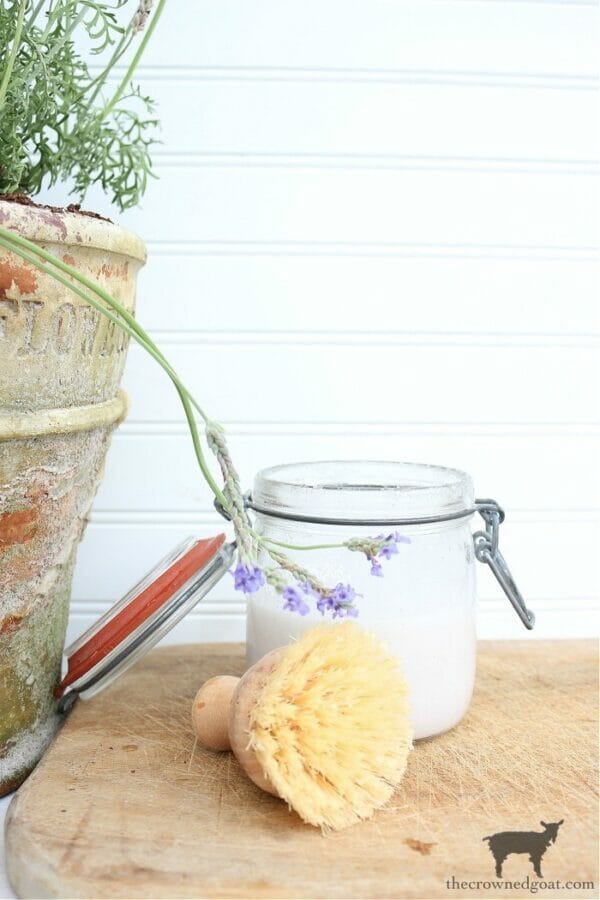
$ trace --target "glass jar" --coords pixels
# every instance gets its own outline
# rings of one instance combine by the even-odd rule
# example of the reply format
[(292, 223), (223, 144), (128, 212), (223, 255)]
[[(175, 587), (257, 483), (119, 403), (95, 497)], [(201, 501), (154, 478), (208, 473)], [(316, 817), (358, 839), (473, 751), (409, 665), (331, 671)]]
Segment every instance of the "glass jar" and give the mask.
[[(442, 733), (458, 723), (468, 708), (474, 684), (476, 648), (476, 601), (475, 556), (497, 568), (496, 574), (510, 598), (527, 627), (532, 627), (533, 617), (524, 606), (497, 547), (497, 531), (504, 514), (493, 501), (474, 501), (472, 480), (465, 472), (436, 466), (389, 462), (316, 462), (273, 466), (258, 473), (248, 505), (256, 513), (255, 530), (268, 539), (290, 545), (340, 544), (352, 537), (366, 538), (396, 530), (411, 542), (397, 543), (398, 554), (382, 562), (384, 577), (373, 577), (364, 554), (337, 547), (314, 550), (285, 550), (287, 555), (310, 570), (327, 585), (350, 584), (360, 594), (358, 623), (378, 635), (398, 658), (409, 683), (412, 720), (416, 739)], [(315, 608), (305, 617), (282, 609), (282, 597), (267, 586), (249, 597), (247, 612), (247, 663), (251, 665), (270, 650), (288, 643), (309, 628), (325, 620)], [(478, 510), (485, 517), (486, 531), (471, 534), (471, 519)]]

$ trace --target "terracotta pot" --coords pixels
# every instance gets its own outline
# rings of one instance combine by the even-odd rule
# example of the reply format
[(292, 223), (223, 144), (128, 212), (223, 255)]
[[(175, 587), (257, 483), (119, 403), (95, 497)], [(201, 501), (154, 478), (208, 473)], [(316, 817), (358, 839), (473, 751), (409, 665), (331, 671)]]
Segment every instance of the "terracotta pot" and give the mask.
[[(118, 389), (126, 358), (127, 339), (103, 317), (65, 287), (0, 248), (0, 795), (18, 786), (38, 760), (58, 725), (52, 693), (59, 677), (75, 554), (100, 478), (112, 430), (125, 414), (126, 398)], [(136, 275), (146, 256), (141, 240), (111, 223), (82, 215), (22, 206), (0, 200), (0, 222), (50, 250), (102, 285), (132, 311), (134, 307)]]

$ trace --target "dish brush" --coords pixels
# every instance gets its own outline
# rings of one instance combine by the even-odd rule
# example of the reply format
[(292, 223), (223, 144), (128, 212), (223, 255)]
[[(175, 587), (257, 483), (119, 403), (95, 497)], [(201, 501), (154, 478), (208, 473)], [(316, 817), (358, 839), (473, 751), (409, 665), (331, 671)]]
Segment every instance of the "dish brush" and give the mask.
[(297, 642), (268, 653), (239, 679), (229, 676), (213, 677), (200, 688), (193, 703), (192, 720), (197, 739), (206, 748), (217, 751), (232, 750), (248, 777), (262, 789), (283, 799), (307, 823), (329, 831), (343, 828), (369, 817), (389, 800), (403, 777), (412, 743), (412, 733), (408, 717), (407, 686), (397, 661), (373, 635), (348, 621), (340, 624), (319, 626), (306, 632)]

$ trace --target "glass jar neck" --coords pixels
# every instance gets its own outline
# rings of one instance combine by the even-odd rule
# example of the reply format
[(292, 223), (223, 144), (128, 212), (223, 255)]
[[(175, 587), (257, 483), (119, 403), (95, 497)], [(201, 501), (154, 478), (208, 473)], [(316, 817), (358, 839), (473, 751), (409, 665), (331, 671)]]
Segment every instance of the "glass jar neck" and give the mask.
[(401, 525), (452, 521), (472, 514), (474, 501), (472, 481), (467, 474), (458, 470), (429, 465), (393, 462), (347, 461), (287, 464), (263, 470), (256, 476), (250, 506), (259, 513), (283, 520), (330, 525)]

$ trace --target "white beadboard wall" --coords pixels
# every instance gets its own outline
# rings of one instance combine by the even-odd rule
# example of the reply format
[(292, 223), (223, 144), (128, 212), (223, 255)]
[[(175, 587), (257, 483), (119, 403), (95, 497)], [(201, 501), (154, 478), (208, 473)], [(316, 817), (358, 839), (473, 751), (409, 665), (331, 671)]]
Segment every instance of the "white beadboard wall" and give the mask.
[[(138, 313), (211, 413), (224, 421), (246, 486), (261, 466), (287, 460), (361, 457), (426, 461), (464, 468), (474, 475), (477, 493), (497, 498), (509, 511), (502, 538), (506, 556), (539, 622), (528, 636), (488, 572), (480, 568), (480, 636), (505, 638), (586, 636), (597, 631), (599, 516), (598, 332), (598, 5), (594, 2), (457, 0), (171, 0), (139, 74), (144, 88), (158, 99), (164, 139), (155, 155), (157, 180), (139, 208), (121, 218), (148, 241), (149, 261), (140, 279)], [(132, 413), (116, 436), (77, 564), (71, 630), (74, 636), (185, 534), (209, 534), (221, 527), (197, 470), (176, 397), (158, 369), (133, 347), (125, 381)], [(228, 640), (244, 638), (244, 604), (226, 579), (174, 633), (171, 640)], [(98, 193), (87, 204), (109, 211)]]

